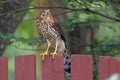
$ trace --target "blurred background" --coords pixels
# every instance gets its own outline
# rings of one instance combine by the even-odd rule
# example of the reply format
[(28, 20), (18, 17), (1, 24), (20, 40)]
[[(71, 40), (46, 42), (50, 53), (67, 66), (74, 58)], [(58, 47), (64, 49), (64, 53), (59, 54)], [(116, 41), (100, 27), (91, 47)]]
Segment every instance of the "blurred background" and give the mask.
[(58, 19), (63, 28), (66, 35), (67, 41), (69, 46), (69, 50), (71, 54), (72, 54), (93, 55), (94, 63), (94, 80), (98, 80), (98, 74), (97, 70), (98, 56), (102, 55), (107, 56), (117, 56), (118, 58), (120, 51), (120, 0), (0, 0), (0, 56), (8, 56), (9, 60), (9, 80), (13, 80), (14, 76), (14, 57), (18, 55), (21, 55), (34, 54), (38, 55), (38, 62), (39, 60), (39, 53), (45, 51), (45, 50), (47, 46), (43, 37), (41, 36), (38, 37), (38, 34), (36, 33), (35, 22), (37, 18), (40, 13), (40, 9), (44, 7), (46, 7), (50, 8), (53, 16)]

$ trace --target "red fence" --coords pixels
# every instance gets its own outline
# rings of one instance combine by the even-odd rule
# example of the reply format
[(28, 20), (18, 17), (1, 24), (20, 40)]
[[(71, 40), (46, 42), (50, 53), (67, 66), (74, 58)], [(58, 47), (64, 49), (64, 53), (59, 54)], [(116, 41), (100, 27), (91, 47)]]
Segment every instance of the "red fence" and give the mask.
[[(93, 80), (93, 63), (92, 56), (88, 55), (89, 56), (83, 55), (72, 55), (71, 58), (72, 62), (71, 63), (71, 80)], [(23, 56), (16, 56), (15, 59), (15, 80), (36, 80), (36, 56), (34, 55), (25, 55)], [(45, 60), (46, 61), (42, 62), (42, 80), (64, 80), (64, 76), (63, 61), (63, 57), (59, 55), (56, 55), (54, 60), (47, 56), (46, 55)], [(115, 73), (120, 73), (120, 61), (113, 57), (104, 56), (100, 56), (99, 59), (99, 76), (100, 80), (104, 80), (112, 74)], [(0, 80), (8, 80), (8, 58), (6, 57), (0, 57)]]
[(120, 74), (120, 60), (117, 59), (113, 57), (105, 56), (100, 56), (99, 59), (99, 72), (100, 80), (105, 80), (107, 76), (108, 78), (111, 74), (118, 73)]

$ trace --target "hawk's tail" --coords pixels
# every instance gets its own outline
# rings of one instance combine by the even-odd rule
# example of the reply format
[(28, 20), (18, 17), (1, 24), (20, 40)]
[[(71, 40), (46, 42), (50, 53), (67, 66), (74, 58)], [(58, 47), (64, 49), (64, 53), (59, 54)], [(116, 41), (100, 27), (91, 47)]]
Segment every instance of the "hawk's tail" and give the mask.
[(70, 75), (71, 71), (71, 60), (70, 53), (69, 55), (67, 49), (64, 54), (64, 70), (65, 76), (70, 77), (71, 73)]

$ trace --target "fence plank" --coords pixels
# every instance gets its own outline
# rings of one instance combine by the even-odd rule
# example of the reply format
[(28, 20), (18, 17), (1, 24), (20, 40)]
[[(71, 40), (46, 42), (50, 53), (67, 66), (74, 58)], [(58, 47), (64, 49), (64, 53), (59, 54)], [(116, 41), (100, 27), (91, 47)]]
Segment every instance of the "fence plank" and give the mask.
[(120, 59), (117, 59), (117, 70), (120, 75)]
[(2, 57), (4, 56), (0, 57), (0, 80), (8, 80), (8, 58), (6, 57)]
[(56, 55), (54, 60), (50, 57), (52, 56), (46, 56), (44, 61), (42, 63), (42, 80), (64, 80), (64, 69), (63, 60), (63, 56), (59, 55)]
[(99, 74), (100, 80), (104, 80), (109, 77), (113, 74), (116, 73), (120, 73), (120, 61), (114, 57), (104, 56), (100, 56), (99, 59)]
[(87, 55), (89, 56), (83, 55), (72, 55), (71, 58), (72, 62), (71, 60), (71, 79), (74, 80), (93, 80), (93, 68), (92, 70), (93, 67), (92, 56)]
[(109, 60), (109, 76), (111, 76), (113, 74), (118, 73), (117, 68), (117, 59), (114, 57), (110, 57)]
[(24, 55), (22, 56), (16, 56), (15, 59), (15, 80), (36, 80), (36, 56), (34, 55)]
[(99, 59), (99, 76), (100, 80), (104, 80), (109, 77), (109, 58), (111, 57), (105, 56), (100, 56)]

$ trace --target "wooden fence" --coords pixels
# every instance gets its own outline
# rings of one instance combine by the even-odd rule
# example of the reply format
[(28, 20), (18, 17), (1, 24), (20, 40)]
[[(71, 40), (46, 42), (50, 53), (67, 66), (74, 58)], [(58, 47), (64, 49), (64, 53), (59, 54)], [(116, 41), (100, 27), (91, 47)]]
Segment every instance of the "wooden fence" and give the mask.
[[(72, 55), (71, 58), (72, 62), (71, 63), (71, 80), (93, 80), (93, 63), (92, 56), (90, 55)], [(36, 56), (34, 55), (24, 55), (22, 56), (16, 56), (15, 59), (15, 80), (36, 80)], [(42, 62), (42, 80), (64, 80), (63, 57), (59, 55), (56, 55), (54, 60), (50, 57), (46, 56), (44, 62)], [(98, 80), (104, 80), (112, 74), (115, 73), (120, 73), (120, 61), (113, 57), (104, 56), (100, 56), (99, 59), (99, 77), (100, 79)], [(0, 80), (8, 80), (8, 58), (3, 56), (4, 57), (0, 57)]]

